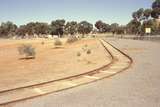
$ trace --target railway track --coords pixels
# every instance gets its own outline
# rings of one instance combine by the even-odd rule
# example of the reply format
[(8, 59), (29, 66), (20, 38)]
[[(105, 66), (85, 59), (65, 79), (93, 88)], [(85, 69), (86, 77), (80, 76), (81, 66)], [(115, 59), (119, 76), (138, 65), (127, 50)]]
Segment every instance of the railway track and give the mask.
[(102, 67), (85, 73), (68, 77), (52, 81), (50, 81), (38, 84), (22, 87), (12, 89), (8, 90), (0, 91), (0, 106), (4, 106), (10, 104), (10, 103), (14, 103), (37, 97), (46, 95), (51, 93), (60, 91), (68, 89), (82, 85), (97, 81), (105, 78), (110, 77), (127, 69), (130, 67), (133, 61), (130, 57), (112, 45), (106, 41), (101, 39), (100, 41), (108, 54), (109, 52), (109, 54), (111, 58), (111, 62), (108, 64)]

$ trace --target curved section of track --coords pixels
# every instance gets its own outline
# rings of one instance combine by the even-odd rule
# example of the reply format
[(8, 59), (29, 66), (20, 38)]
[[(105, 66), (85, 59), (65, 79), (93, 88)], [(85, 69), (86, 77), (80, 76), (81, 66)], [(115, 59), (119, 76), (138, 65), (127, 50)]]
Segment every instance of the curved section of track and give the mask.
[(57, 80), (47, 82), (39, 84), (31, 85), (32, 86), (21, 87), (14, 89), (2, 91), (0, 93), (0, 106), (3, 105), (7, 105), (7, 104), (16, 102), (20, 101), (37, 97), (55, 92), (56, 92), (79, 86), (82, 85), (97, 81), (105, 78), (110, 77), (127, 69), (130, 67), (133, 61), (132, 60), (129, 56), (124, 53), (104, 40), (100, 40), (101, 43), (104, 47), (108, 54), (109, 53), (111, 57), (111, 62), (108, 64), (102, 67), (92, 71), (87, 72), (82, 74), (64, 78)]

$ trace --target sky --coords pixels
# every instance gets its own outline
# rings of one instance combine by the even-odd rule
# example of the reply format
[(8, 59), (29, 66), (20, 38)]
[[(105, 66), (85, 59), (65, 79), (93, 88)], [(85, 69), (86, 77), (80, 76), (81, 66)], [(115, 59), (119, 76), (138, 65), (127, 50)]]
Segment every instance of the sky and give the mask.
[(117, 22), (118, 23), (122, 25), (123, 25), (127, 24), (132, 17), (131, 16), (132, 12), (140, 8), (150, 8), (153, 1), (154, 0), (0, 0), (0, 23), (2, 22), (11, 21), (18, 25), (27, 24), (25, 23), (31, 22), (35, 22), (37, 21), (50, 23), (53, 20), (60, 19), (64, 19), (68, 21), (74, 20), (79, 22), (85, 20), (89, 22), (94, 24), (97, 20), (101, 20), (109, 24)]

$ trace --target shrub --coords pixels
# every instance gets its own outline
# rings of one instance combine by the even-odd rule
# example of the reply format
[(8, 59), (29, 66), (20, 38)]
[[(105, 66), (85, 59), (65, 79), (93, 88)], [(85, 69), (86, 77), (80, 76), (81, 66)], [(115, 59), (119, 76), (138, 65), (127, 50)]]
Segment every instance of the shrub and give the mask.
[(81, 56), (81, 53), (79, 52), (77, 52), (77, 56)]
[(63, 43), (59, 40), (61, 39), (55, 39), (54, 44), (56, 46), (61, 46), (62, 44)]
[(96, 36), (94, 35), (92, 35), (92, 38), (96, 38)]
[(89, 46), (86, 44), (83, 46), (87, 48)]
[(91, 50), (89, 48), (86, 52), (87, 54), (91, 54)]
[[(88, 63), (86, 64), (91, 64), (93, 62), (89, 61), (88, 57), (91, 53), (91, 49), (89, 48), (87, 44), (85, 44), (82, 48), (82, 53), (78, 52), (77, 51), (77, 56), (84, 59), (81, 59), (86, 62)], [(85, 54), (84, 56), (82, 55)]]
[(78, 38), (74, 36), (70, 36), (67, 40), (67, 43), (72, 43), (78, 40)]
[(41, 43), (43, 46), (45, 44), (43, 40)]
[(25, 57), (26, 59), (31, 58), (31, 59), (35, 58), (36, 52), (35, 53), (35, 48), (31, 47), (33, 46), (29, 44), (23, 44), (22, 46), (18, 47), (19, 54), (21, 55), (25, 55)]
[(86, 43), (82, 48), (82, 49), (85, 53), (88, 49), (88, 45)]

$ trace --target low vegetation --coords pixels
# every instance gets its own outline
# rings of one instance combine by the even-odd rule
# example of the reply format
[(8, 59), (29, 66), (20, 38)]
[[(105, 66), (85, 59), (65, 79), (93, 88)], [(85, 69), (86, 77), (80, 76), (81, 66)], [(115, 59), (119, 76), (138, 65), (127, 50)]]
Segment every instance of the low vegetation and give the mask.
[(91, 53), (91, 50), (89, 46), (86, 44), (81, 48), (83, 50), (81, 52), (77, 52), (77, 56), (81, 58), (81, 61), (85, 61), (87, 64), (91, 64), (92, 62), (88, 60), (88, 55), (92, 54)]
[(46, 43), (43, 41), (40, 43), (43, 45)]
[(74, 36), (70, 36), (69, 38), (68, 36), (67, 43), (72, 43), (78, 40), (78, 38)]
[(91, 49), (88, 49), (86, 52), (87, 54), (91, 54)]
[(20, 55), (24, 55), (25, 57), (25, 59), (34, 59), (36, 54), (35, 49), (31, 44), (25, 44), (21, 45), (19, 48), (18, 46), (18, 51)]
[(83, 52), (85, 52), (85, 54), (88, 49), (88, 45), (86, 43), (82, 48)]
[(54, 41), (54, 45), (56, 48), (61, 46), (62, 44), (61, 40), (58, 38), (57, 37)]
[(77, 56), (80, 57), (81, 55), (81, 53), (79, 52), (77, 52)]

